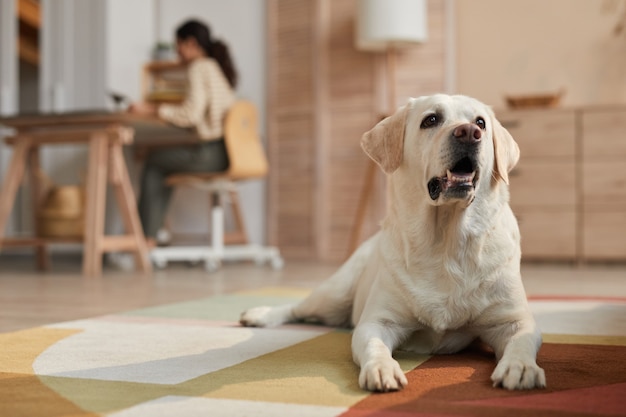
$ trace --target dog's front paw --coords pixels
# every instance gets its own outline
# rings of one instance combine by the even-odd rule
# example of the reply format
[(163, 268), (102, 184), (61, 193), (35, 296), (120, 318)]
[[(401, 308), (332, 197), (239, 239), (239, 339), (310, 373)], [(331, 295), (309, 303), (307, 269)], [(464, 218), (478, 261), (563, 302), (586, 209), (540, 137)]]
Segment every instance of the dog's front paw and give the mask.
[(261, 307), (256, 307), (243, 312), (240, 317), (240, 324), (247, 327), (274, 327), (290, 321), (291, 313), (291, 306), (271, 307), (263, 306)]
[(364, 364), (360, 371), (359, 382), (360, 387), (365, 390), (386, 392), (399, 390), (405, 387), (409, 383), (398, 362), (392, 359), (385, 359), (383, 360), (372, 360)]
[(241, 325), (248, 327), (266, 327), (270, 326), (269, 322), (269, 318), (271, 314), (272, 307), (261, 306), (249, 309), (242, 313), (239, 320)]
[(494, 387), (500, 386), (510, 390), (541, 388), (546, 388), (546, 380), (544, 370), (537, 365), (534, 361), (525, 361), (518, 359), (511, 359), (503, 358), (498, 364), (491, 376)]

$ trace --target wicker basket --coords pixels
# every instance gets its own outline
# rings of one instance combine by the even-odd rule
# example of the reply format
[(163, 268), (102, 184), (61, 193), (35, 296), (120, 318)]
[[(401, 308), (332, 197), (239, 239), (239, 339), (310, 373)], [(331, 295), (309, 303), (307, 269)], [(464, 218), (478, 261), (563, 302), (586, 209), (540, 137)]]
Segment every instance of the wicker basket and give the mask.
[(85, 194), (83, 188), (79, 186), (53, 186), (48, 192), (43, 204), (38, 213), (38, 235), (42, 237), (68, 238), (83, 237), (84, 233), (84, 218)]
[(39, 223), (39, 230), (38, 234), (40, 237), (59, 238), (82, 238), (84, 235), (84, 217), (77, 218), (40, 218)]

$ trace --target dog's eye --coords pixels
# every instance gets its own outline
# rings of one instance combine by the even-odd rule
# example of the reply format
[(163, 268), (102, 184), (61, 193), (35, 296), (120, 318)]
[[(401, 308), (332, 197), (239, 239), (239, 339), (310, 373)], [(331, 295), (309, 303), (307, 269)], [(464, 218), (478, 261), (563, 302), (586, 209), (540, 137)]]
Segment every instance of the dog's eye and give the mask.
[(478, 117), (475, 122), (478, 127), (483, 130), (487, 129), (486, 128), (486, 124), (485, 120), (481, 117)]
[(431, 128), (439, 124), (441, 119), (439, 115), (437, 114), (431, 114), (429, 115), (428, 115), (423, 119), (421, 123), (420, 128), (425, 129)]

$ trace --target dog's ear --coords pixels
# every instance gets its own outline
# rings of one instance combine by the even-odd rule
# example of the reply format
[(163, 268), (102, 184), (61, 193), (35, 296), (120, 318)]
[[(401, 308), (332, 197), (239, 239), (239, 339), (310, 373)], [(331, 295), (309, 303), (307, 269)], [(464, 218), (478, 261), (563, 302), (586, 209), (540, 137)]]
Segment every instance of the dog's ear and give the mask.
[(494, 178), (497, 180), (503, 180), (507, 185), (509, 182), (509, 172), (514, 168), (518, 161), (520, 156), (519, 147), (507, 129), (505, 129), (492, 113), (493, 129), (494, 159)]
[(385, 173), (390, 174), (394, 172), (401, 164), (403, 159), (404, 135), (406, 118), (408, 111), (408, 104), (399, 109), (392, 115), (382, 120), (372, 129), (363, 135), (361, 141), (361, 146), (365, 153), (381, 167)]

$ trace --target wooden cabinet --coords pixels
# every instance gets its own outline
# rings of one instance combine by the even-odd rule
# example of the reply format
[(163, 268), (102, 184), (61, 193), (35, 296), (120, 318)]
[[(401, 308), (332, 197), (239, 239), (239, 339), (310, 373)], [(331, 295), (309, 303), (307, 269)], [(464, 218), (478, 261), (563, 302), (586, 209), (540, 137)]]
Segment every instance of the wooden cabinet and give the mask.
[(595, 109), (582, 112), (582, 231), (583, 238), (582, 257), (587, 260), (626, 260), (626, 108), (619, 109)]
[(524, 260), (575, 260), (578, 252), (577, 245), (578, 232), (576, 225), (577, 213), (574, 208), (567, 209), (563, 208), (555, 209), (548, 209), (544, 207), (538, 206), (534, 207), (518, 207), (513, 210), (518, 220), (521, 236), (522, 255)]
[(626, 108), (579, 108), (523, 111), (508, 111), (498, 112), (498, 118), (510, 132), (520, 146), (521, 156), (520, 162), (511, 175), (511, 205), (519, 223), (522, 239), (522, 254), (524, 259), (595, 261), (626, 261)]
[(583, 214), (583, 259), (591, 261), (601, 261), (605, 260), (614, 261), (626, 261), (626, 209), (610, 208), (599, 209), (597, 208), (586, 208)]
[(576, 113), (572, 110), (562, 110), (546, 111), (537, 110), (533, 111), (499, 112), (498, 118), (514, 137), (520, 147), (521, 159), (510, 177), (511, 206), (518, 220), (522, 239), (522, 255), (524, 259), (550, 259), (573, 260), (578, 256), (577, 240), (578, 234), (576, 151)]
[(576, 145), (576, 126), (575, 122), (576, 114), (575, 110), (526, 110), (524, 111), (507, 111), (497, 112), (497, 117), (517, 141), (524, 159), (533, 159), (538, 158), (544, 160), (552, 158), (574, 158), (577, 152)]

